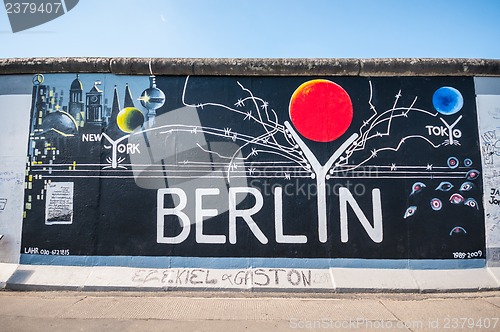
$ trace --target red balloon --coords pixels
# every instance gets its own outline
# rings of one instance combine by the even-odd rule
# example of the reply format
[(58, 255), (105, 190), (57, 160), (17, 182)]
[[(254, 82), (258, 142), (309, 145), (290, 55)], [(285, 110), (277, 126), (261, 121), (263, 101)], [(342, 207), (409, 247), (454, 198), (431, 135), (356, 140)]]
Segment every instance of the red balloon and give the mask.
[(311, 140), (319, 142), (330, 142), (340, 137), (346, 132), (352, 121), (353, 115), (353, 109), (351, 99), (345, 90), (339, 85), (328, 80), (316, 79), (304, 83), (297, 88), (293, 94), (290, 101), (289, 110), (290, 119), (297, 130), (305, 137)]

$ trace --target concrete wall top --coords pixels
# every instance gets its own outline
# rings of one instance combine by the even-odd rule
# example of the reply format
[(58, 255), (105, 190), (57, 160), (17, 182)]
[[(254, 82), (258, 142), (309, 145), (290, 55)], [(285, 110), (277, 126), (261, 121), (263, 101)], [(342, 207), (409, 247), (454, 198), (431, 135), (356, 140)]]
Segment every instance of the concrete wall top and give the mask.
[(137, 75), (193, 75), (222, 76), (316, 76), (320, 75), (337, 76), (482, 76), (500, 76), (500, 59), (448, 59), (414, 58), (350, 59), (323, 58), (309, 59), (296, 59), (278, 58), (274, 59), (258, 58), (252, 59), (208, 58), (140, 58), (68, 57), (64, 58), (22, 58), (0, 59), (0, 74), (66, 73), (83, 72)]

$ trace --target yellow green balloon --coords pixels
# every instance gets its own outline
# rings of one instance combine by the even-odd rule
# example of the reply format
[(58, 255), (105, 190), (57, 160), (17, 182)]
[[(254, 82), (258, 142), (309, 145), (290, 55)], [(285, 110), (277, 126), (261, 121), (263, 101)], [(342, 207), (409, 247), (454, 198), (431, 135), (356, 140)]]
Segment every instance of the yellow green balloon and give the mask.
[(129, 133), (133, 132), (136, 128), (142, 126), (144, 122), (144, 116), (140, 110), (134, 107), (126, 107), (119, 112), (117, 116), (117, 124), (120, 129), (124, 132)]

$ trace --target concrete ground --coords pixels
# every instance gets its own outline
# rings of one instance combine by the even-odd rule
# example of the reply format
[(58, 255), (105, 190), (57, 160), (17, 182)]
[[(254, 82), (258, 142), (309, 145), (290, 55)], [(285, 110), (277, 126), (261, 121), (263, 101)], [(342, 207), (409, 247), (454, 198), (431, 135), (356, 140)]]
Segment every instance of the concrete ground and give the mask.
[(0, 331), (7, 331), (171, 331), (225, 331), (352, 330), (392, 330), (396, 331), (477, 330), (500, 331), (500, 291), (480, 292), (421, 294), (417, 293), (347, 294), (318, 293), (314, 294), (298, 293), (182, 292), (21, 292), (0, 290)]

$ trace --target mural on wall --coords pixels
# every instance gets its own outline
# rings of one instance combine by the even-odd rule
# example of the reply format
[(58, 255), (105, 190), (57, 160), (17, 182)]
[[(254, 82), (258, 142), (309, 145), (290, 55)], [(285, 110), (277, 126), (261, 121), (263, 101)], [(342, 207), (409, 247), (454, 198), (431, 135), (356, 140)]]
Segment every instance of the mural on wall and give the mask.
[(25, 215), (21, 253), (47, 255), (243, 257), (425, 259), (485, 258), (485, 239), (482, 199), (481, 164), (473, 82), (471, 78), (456, 78), (266, 77), (142, 77), (89, 74), (75, 75), (39, 75), (33, 77), (32, 121), (28, 155)]

